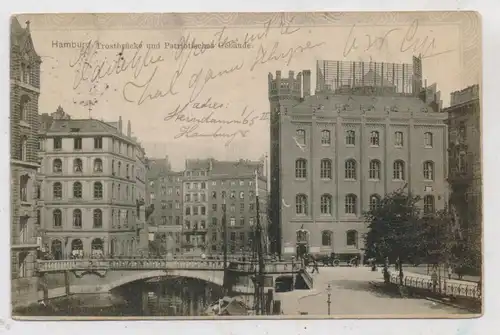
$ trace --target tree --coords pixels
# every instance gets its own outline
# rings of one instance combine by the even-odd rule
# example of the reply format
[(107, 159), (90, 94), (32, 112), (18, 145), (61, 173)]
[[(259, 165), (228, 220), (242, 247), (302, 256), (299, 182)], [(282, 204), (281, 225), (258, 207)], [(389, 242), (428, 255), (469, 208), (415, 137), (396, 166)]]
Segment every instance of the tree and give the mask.
[(454, 251), (457, 248), (459, 240), (458, 240), (454, 230), (454, 225), (452, 215), (445, 209), (434, 213), (428, 214), (423, 216), (420, 221), (421, 238), (418, 246), (419, 250), (419, 255), (428, 262), (434, 264), (449, 264), (453, 262), (454, 256)]
[[(417, 256), (422, 247), (420, 242), (421, 232), (419, 229), (420, 209), (415, 205), (420, 201), (420, 197), (411, 195), (404, 192), (403, 188), (390, 194), (388, 194), (375, 206), (369, 211), (364, 213), (364, 217), (368, 224), (369, 231), (365, 236), (365, 257), (379, 260), (383, 260), (387, 257), (391, 261), (399, 260), (400, 264), (404, 261), (413, 261)], [(403, 275), (402, 267), (399, 266), (400, 272), (400, 281), (402, 285)]]

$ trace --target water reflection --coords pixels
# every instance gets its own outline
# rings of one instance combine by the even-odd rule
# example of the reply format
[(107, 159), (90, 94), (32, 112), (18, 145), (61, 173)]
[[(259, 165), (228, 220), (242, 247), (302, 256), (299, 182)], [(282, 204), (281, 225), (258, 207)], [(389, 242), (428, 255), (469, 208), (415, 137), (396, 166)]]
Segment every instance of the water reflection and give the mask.
[(102, 295), (93, 294), (73, 295), (68, 298), (59, 298), (51, 300), (48, 305), (34, 305), (27, 308), (16, 309), (13, 314), (20, 316), (74, 316), (115, 317), (138, 316), (202, 316), (207, 307), (222, 297), (223, 293), (220, 286), (200, 280), (178, 277), (162, 278), (146, 281), (134, 282), (115, 289), (110, 294)]

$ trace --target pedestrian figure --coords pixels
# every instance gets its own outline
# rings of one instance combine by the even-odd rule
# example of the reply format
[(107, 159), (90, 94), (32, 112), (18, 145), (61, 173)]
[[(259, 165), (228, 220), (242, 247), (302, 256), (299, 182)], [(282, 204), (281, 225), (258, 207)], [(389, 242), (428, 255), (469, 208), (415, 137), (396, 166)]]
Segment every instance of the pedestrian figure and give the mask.
[(448, 278), (451, 279), (453, 272), (453, 270), (450, 264), (448, 267)]
[(311, 257), (313, 269), (311, 273), (315, 273), (313, 272), (316, 271), (316, 273), (320, 273), (319, 272), (318, 264), (316, 259), (312, 254)]
[(438, 276), (435, 268), (434, 268), (432, 273), (431, 276), (433, 291), (433, 293), (436, 293), (437, 289), (438, 281)]

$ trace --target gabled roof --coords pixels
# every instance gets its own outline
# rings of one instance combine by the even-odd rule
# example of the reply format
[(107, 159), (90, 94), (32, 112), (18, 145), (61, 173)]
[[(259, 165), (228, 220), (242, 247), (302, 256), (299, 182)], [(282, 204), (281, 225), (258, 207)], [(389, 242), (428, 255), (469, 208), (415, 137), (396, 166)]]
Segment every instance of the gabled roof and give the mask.
[(117, 128), (105, 122), (99, 120), (93, 119), (70, 119), (68, 120), (54, 120), (51, 126), (47, 131), (51, 133), (56, 132), (70, 132), (73, 130), (79, 129), (77, 131), (81, 133), (101, 133), (103, 132), (116, 134), (120, 134)]
[(22, 50), (26, 50), (29, 54), (33, 56), (37, 59), (40, 59), (39, 55), (36, 53), (31, 36), (31, 33), (28, 24), (26, 28), (23, 28), (16, 17), (12, 17), (11, 22), (11, 46), (18, 46)]

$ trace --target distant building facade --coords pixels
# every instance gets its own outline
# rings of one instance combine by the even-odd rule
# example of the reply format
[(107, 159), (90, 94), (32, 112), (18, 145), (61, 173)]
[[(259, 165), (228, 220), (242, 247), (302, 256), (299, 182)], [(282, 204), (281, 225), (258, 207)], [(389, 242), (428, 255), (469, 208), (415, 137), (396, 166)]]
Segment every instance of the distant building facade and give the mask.
[(13, 18), (11, 24), (10, 57), (10, 153), (11, 199), (11, 272), (12, 284), (11, 288), (13, 304), (20, 303), (25, 300), (31, 300), (38, 295), (38, 283), (35, 271), (35, 264), (37, 257), (37, 250), (40, 244), (37, 238), (39, 234), (39, 224), (37, 207), (38, 193), (36, 186), (37, 172), (39, 168), (38, 152), (38, 100), (40, 92), (40, 67), (41, 59), (34, 49), (28, 22), (26, 28), (22, 28), (17, 19)]
[(42, 114), (41, 121), (43, 143), (41, 155), (43, 179), (42, 194), (44, 205), (41, 215), (44, 243), (51, 256), (56, 259), (75, 257), (108, 257), (134, 255), (140, 246), (140, 231), (144, 224), (145, 216), (144, 212), (146, 160), (144, 150), (132, 135), (130, 121), (125, 134), (120, 116), (119, 122), (109, 123), (93, 119), (73, 119), (60, 108), (54, 114)]
[(473, 85), (462, 90), (451, 93), (450, 107), (445, 110), (448, 114), (449, 158), (449, 174), (448, 179), (451, 191), (450, 198), (450, 204), (453, 211), (456, 215), (458, 225), (465, 238), (474, 249), (480, 254), (482, 217), (482, 184), (481, 151), (481, 133), (480, 92), (479, 85)]
[(422, 209), (428, 212), (444, 207), (447, 197), (447, 136), (446, 114), (442, 113), (440, 97), (435, 85), (423, 88), (421, 59), (414, 57), (413, 64), (403, 64), (318, 61), (316, 93), (311, 97), (311, 73), (307, 70), (295, 76), (292, 71), (284, 79), (278, 70), (275, 77), (269, 73), (269, 97), (271, 112), (271, 190), (272, 226), (270, 230), (274, 251), (286, 255), (294, 255), (300, 247), (312, 253), (334, 253), (345, 258), (362, 255), (367, 225), (362, 216), (363, 212), (376, 205), (385, 194), (404, 187), (411, 192), (422, 196)]
[(150, 159), (150, 166), (147, 177), (149, 185), (149, 203), (155, 207), (148, 221), (148, 226), (149, 232), (153, 234), (155, 240), (159, 241), (167, 251), (169, 253), (180, 253), (181, 247), (182, 221), (183, 212), (182, 203), (182, 182), (183, 172), (172, 171), (168, 158), (164, 159)]
[[(265, 238), (267, 234), (267, 203), (268, 199), (267, 188), (267, 181), (264, 175), (263, 162), (246, 160), (232, 161), (222, 161), (212, 160), (211, 168), (209, 172), (208, 195), (208, 206), (209, 218), (208, 233), (209, 239), (207, 245), (210, 253), (222, 253), (224, 244), (223, 217), (225, 206), (227, 231), (227, 246), (230, 253), (242, 253), (250, 255), (253, 249), (257, 215), (256, 192), (258, 187), (260, 221)], [(268, 240), (264, 238), (264, 243)]]

